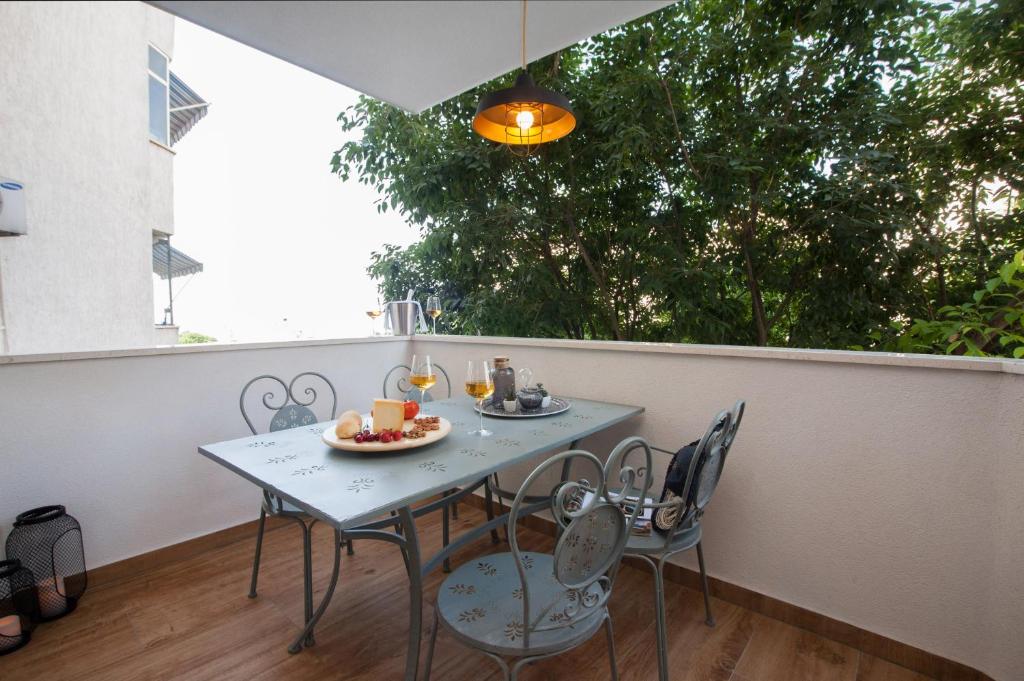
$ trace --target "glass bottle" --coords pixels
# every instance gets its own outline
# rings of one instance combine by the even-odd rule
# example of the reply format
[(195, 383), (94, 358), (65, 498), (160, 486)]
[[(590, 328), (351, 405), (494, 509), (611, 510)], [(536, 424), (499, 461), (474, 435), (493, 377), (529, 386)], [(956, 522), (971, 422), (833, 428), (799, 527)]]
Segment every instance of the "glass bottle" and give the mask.
[(501, 406), (502, 401), (510, 390), (515, 394), (516, 386), (515, 372), (509, 363), (511, 358), (505, 357), (495, 357), (493, 363), (493, 373), (494, 393), (490, 401), (493, 406), (497, 407)]

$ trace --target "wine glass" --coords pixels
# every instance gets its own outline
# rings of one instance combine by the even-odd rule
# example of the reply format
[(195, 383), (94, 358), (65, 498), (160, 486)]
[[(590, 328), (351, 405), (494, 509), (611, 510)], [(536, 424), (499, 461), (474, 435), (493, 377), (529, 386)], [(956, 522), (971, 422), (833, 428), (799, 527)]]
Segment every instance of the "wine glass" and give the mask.
[(376, 320), (382, 316), (384, 311), (381, 305), (380, 297), (378, 295), (376, 302), (376, 306), (366, 311), (366, 313), (370, 320), (371, 336), (377, 335), (376, 324)]
[(435, 295), (432, 295), (427, 298), (426, 305), (426, 313), (432, 318), (434, 335), (436, 335), (436, 320), (441, 316), (442, 312), (439, 297)]
[(420, 405), (424, 404), (425, 392), (435, 385), (437, 380), (436, 374), (429, 355), (414, 355), (411, 364), (410, 383), (415, 386), (420, 390)]
[(376, 320), (383, 315), (383, 310), (379, 308), (367, 310), (366, 313), (370, 320), (371, 337), (377, 335), (376, 326)]
[(486, 361), (469, 360), (468, 365), (465, 386), (466, 393), (477, 400), (477, 408), (480, 414), (480, 426), (478, 430), (469, 432), (469, 434), (484, 437), (492, 435), (491, 431), (485, 429), (483, 422), (483, 400), (494, 395), (494, 386), (490, 364)]

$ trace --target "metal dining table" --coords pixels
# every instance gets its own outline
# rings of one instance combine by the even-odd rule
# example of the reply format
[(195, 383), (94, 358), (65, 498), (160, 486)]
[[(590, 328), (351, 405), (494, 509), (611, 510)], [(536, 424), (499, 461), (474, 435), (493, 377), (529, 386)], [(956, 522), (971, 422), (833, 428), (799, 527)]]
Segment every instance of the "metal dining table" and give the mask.
[[(570, 398), (573, 407), (565, 413), (541, 418), (487, 418), (487, 424), (493, 435), (485, 438), (468, 433), (478, 425), (473, 402), (465, 397), (425, 403), (424, 413), (444, 417), (452, 423), (452, 431), (445, 439), (416, 449), (374, 454), (335, 450), (322, 442), (321, 434), (333, 421), (200, 446), (198, 452), (335, 529), (336, 548), (332, 579), (319, 606), (289, 650), (294, 653), (313, 643), (312, 631), (333, 596), (339, 573), (339, 543), (344, 539), (372, 539), (394, 543), (401, 549), (409, 577), (410, 607), (409, 635), (405, 679), (416, 680), (422, 629), (422, 578), (443, 564), (451, 554), (506, 522), (506, 516), (495, 517), (465, 532), (438, 553), (424, 560), (421, 554), (414, 518), (441, 510), (477, 489), (487, 477), (529, 459), (575, 447), (578, 441), (644, 412), (641, 407)], [(536, 509), (544, 503), (537, 497)], [(563, 469), (563, 480), (570, 472)]]

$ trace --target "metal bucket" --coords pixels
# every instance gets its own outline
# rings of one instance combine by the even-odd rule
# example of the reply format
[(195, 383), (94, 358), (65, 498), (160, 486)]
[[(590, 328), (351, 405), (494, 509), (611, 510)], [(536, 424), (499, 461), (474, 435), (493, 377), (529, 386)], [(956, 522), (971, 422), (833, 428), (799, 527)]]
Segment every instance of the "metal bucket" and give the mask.
[(422, 331), (426, 331), (426, 323), (420, 305), (417, 301), (394, 301), (387, 303), (385, 311), (385, 329), (390, 331), (397, 336), (403, 336), (414, 335), (417, 331), (417, 327)]

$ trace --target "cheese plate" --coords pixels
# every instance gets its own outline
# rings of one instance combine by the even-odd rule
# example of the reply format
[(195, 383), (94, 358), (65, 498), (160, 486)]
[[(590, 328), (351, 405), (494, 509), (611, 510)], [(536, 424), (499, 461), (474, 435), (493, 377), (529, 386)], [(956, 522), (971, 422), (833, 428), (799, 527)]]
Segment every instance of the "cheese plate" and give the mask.
[[(441, 440), (451, 432), (452, 427), (450, 421), (440, 416), (437, 430), (428, 430), (422, 438), (414, 438), (404, 437), (398, 441), (384, 442), (378, 441), (357, 443), (353, 438), (342, 439), (337, 437), (333, 424), (324, 430), (321, 437), (323, 442), (327, 445), (338, 450), (369, 453), (380, 453), (419, 448)], [(412, 430), (415, 421), (411, 419), (404, 422), (404, 431)], [(370, 414), (363, 414), (364, 425), (370, 423)]]

